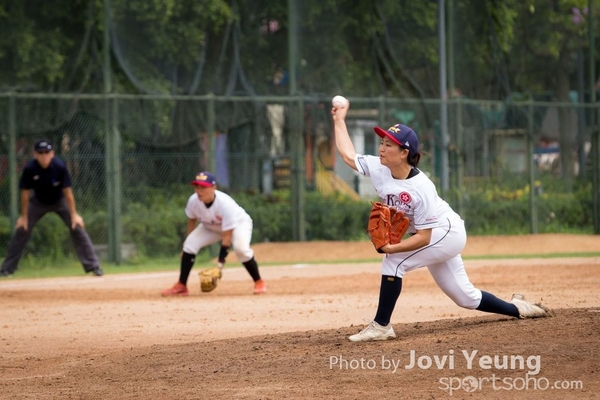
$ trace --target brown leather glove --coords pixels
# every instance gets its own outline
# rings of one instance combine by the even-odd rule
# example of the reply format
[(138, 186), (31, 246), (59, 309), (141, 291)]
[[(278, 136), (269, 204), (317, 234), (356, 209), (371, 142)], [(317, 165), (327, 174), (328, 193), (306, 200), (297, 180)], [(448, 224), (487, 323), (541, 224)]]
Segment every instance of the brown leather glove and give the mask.
[(222, 277), (222, 273), (221, 269), (217, 267), (205, 269), (199, 272), (200, 283), (201, 291), (204, 292), (210, 292), (216, 288), (218, 283), (218, 280)]
[(409, 227), (410, 221), (408, 217), (404, 216), (404, 212), (395, 208), (390, 208), (391, 221), (390, 226), (390, 244), (395, 244), (400, 243), (402, 239)]
[(390, 242), (390, 235), (391, 219), (390, 208), (386, 205), (380, 202), (373, 203), (369, 218), (367, 230), (375, 249), (379, 251), (379, 249)]

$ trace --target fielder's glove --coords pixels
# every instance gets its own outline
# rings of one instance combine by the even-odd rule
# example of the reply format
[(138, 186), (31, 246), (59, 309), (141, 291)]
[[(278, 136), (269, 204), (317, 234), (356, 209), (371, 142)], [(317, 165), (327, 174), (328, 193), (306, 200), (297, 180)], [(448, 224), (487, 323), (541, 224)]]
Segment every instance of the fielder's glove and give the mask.
[(394, 244), (399, 243), (409, 227), (409, 219), (405, 217), (403, 212), (389, 207), (382, 202), (373, 203), (369, 218), (368, 226), (367, 230), (371, 240), (375, 248), (378, 252), (383, 253), (380, 249), (387, 244)]
[(210, 292), (216, 288), (218, 283), (218, 280), (222, 277), (222, 273), (221, 268), (214, 267), (212, 268), (205, 269), (199, 272), (200, 282), (200, 287), (202, 292)]
[(377, 251), (385, 245), (389, 243), (389, 232), (391, 224), (390, 219), (390, 208), (380, 202), (372, 203), (372, 208), (370, 213), (367, 230), (371, 240)]
[(390, 208), (390, 244), (400, 243), (402, 239), (409, 227), (410, 223), (409, 217), (404, 216), (404, 212), (395, 208)]

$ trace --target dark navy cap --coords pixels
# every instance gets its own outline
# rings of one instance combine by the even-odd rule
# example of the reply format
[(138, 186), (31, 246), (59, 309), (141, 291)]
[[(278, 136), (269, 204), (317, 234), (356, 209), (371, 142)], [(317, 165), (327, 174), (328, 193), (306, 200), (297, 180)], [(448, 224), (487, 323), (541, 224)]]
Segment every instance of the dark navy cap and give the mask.
[(50, 151), (54, 149), (51, 141), (47, 139), (40, 139), (35, 142), (34, 147), (34, 151), (39, 152), (46, 151)]
[(405, 125), (401, 124), (396, 124), (385, 130), (381, 128), (376, 126), (374, 130), (377, 135), (381, 137), (387, 137), (399, 145), (403, 148), (409, 150), (409, 154), (413, 155), (419, 152), (419, 141), (417, 136), (413, 129)]
[(197, 185), (205, 187), (209, 187), (217, 185), (216, 184), (216, 179), (215, 177), (212, 173), (205, 171), (198, 173), (195, 178), (192, 182), (189, 183), (192, 185)]

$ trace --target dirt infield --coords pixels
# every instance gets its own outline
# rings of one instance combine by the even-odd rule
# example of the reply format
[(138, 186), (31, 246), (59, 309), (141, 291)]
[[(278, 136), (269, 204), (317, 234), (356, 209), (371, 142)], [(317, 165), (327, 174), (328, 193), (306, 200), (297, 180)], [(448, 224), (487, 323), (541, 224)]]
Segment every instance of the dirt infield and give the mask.
[[(108, 274), (100, 278), (86, 276), (69, 278), (0, 280), (0, 398), (37, 399), (353, 399), (374, 398), (385, 399), (505, 398), (542, 399), (600, 398), (600, 293), (600, 257), (484, 260), (467, 260), (467, 272), (476, 286), (506, 299), (517, 291), (554, 309), (553, 319), (520, 320), (457, 308), (435, 285), (425, 268), (406, 275), (403, 290), (392, 320), (399, 339), (380, 343), (350, 343), (346, 337), (360, 330), (374, 314), (377, 304), (379, 265), (369, 243), (320, 242), (316, 243), (262, 244), (255, 247), (258, 262), (281, 264), (261, 268), (269, 288), (266, 296), (252, 296), (250, 278), (242, 268), (227, 268), (219, 287), (211, 294), (200, 294), (197, 274), (191, 274), (189, 298), (161, 298), (158, 293), (177, 279), (177, 271), (142, 274)], [(471, 238), (464, 256), (538, 254), (543, 253), (600, 252), (599, 236), (545, 235), (539, 236)]]

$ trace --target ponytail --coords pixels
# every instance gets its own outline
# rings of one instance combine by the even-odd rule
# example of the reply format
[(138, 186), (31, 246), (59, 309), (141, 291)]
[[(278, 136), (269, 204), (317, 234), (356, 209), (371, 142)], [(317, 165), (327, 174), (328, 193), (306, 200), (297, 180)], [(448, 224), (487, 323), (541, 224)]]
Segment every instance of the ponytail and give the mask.
[(412, 166), (416, 168), (417, 168), (420, 160), (421, 154), (418, 152), (411, 156), (410, 154), (408, 158), (407, 159), (408, 163)]

